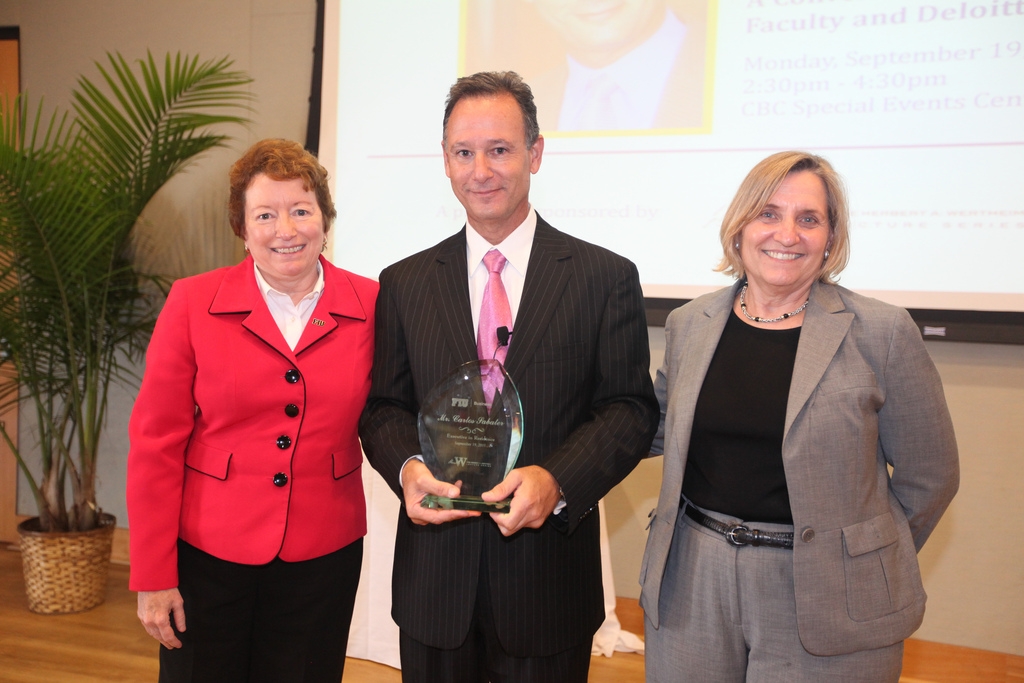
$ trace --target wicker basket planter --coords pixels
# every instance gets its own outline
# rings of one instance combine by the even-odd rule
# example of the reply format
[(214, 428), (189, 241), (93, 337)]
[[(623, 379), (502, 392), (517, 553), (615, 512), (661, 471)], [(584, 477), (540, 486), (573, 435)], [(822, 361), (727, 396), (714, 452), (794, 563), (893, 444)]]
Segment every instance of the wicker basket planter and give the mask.
[(29, 610), (42, 614), (64, 614), (85, 611), (96, 607), (105, 600), (107, 578), (116, 518), (109, 514), (102, 514), (99, 528), (83, 532), (43, 532), (39, 530), (38, 518), (31, 518), (18, 525)]

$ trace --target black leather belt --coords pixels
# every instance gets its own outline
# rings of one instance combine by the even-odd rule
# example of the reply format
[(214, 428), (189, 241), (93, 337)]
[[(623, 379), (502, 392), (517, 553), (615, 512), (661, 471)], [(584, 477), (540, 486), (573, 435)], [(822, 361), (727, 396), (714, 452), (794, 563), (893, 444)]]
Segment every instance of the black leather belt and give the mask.
[(750, 545), (792, 549), (794, 544), (794, 534), (789, 532), (770, 532), (753, 529), (741, 524), (727, 524), (706, 515), (691, 505), (686, 505), (685, 512), (686, 516), (702, 526), (723, 535), (730, 544), (738, 547)]

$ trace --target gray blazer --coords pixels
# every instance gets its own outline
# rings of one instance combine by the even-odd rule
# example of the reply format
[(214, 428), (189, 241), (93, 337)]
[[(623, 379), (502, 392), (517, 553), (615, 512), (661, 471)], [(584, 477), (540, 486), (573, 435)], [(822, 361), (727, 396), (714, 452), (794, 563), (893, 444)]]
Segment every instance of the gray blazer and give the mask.
[[(794, 576), (799, 635), (805, 650), (816, 655), (836, 655), (891, 645), (908, 637), (922, 622), (926, 598), (916, 557), (956, 492), (959, 481), (957, 446), (940, 379), (915, 325), (906, 311), (836, 286), (815, 284), (812, 288), (799, 342), (787, 408), (782, 452), (795, 529)], [(656, 629), (662, 612), (675, 606), (658, 602), (676, 522), (695, 404), (740, 283), (699, 298), (672, 312), (666, 323), (666, 354), (655, 383), (663, 417), (652, 452), (664, 453), (663, 482), (641, 569), (641, 604)]]

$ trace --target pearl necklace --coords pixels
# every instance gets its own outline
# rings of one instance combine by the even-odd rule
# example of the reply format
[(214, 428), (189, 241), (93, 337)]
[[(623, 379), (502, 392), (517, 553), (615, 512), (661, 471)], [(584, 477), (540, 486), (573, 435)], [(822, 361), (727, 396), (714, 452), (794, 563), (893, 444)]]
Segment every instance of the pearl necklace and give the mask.
[(747, 290), (747, 284), (744, 284), (740, 291), (739, 300), (741, 311), (745, 317), (751, 321), (758, 323), (775, 323), (800, 314), (807, 306), (809, 302), (809, 298), (797, 309), (789, 313), (785, 313), (780, 316), (772, 318), (762, 318), (757, 316), (753, 316), (748, 313), (745, 301), (745, 294)]

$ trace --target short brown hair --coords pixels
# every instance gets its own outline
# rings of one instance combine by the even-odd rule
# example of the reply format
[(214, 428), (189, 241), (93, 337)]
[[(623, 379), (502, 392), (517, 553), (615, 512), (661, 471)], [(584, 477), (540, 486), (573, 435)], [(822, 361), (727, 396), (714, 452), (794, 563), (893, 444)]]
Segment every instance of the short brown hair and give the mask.
[(303, 148), (299, 143), (282, 139), (264, 139), (254, 144), (233, 165), (229, 173), (229, 193), (228, 208), (230, 225), (237, 236), (245, 238), (245, 199), (247, 190), (256, 176), (263, 174), (276, 181), (301, 179), (305, 190), (314, 192), (323, 220), (324, 234), (328, 232), (336, 214), (327, 181), (328, 173), (314, 155)]
[(741, 184), (724, 217), (720, 232), (723, 256), (715, 270), (739, 278), (745, 277), (745, 270), (736, 243), (739, 234), (764, 208), (789, 174), (809, 170), (822, 180), (826, 194), (829, 235), (827, 250), (828, 255), (823, 262), (817, 278), (820, 282), (833, 284), (849, 260), (849, 222), (848, 205), (842, 180), (827, 160), (819, 156), (799, 151), (786, 151), (774, 154), (759, 162), (748, 174)]
[(481, 72), (460, 78), (450, 88), (446, 102), (443, 121), (443, 140), (446, 140), (448, 121), (455, 106), (463, 98), (492, 97), (504, 94), (512, 96), (519, 106), (523, 117), (525, 138), (528, 148), (532, 148), (539, 136), (539, 126), (537, 118), (537, 110), (532, 91), (519, 74), (513, 71), (504, 71), (500, 72)]

